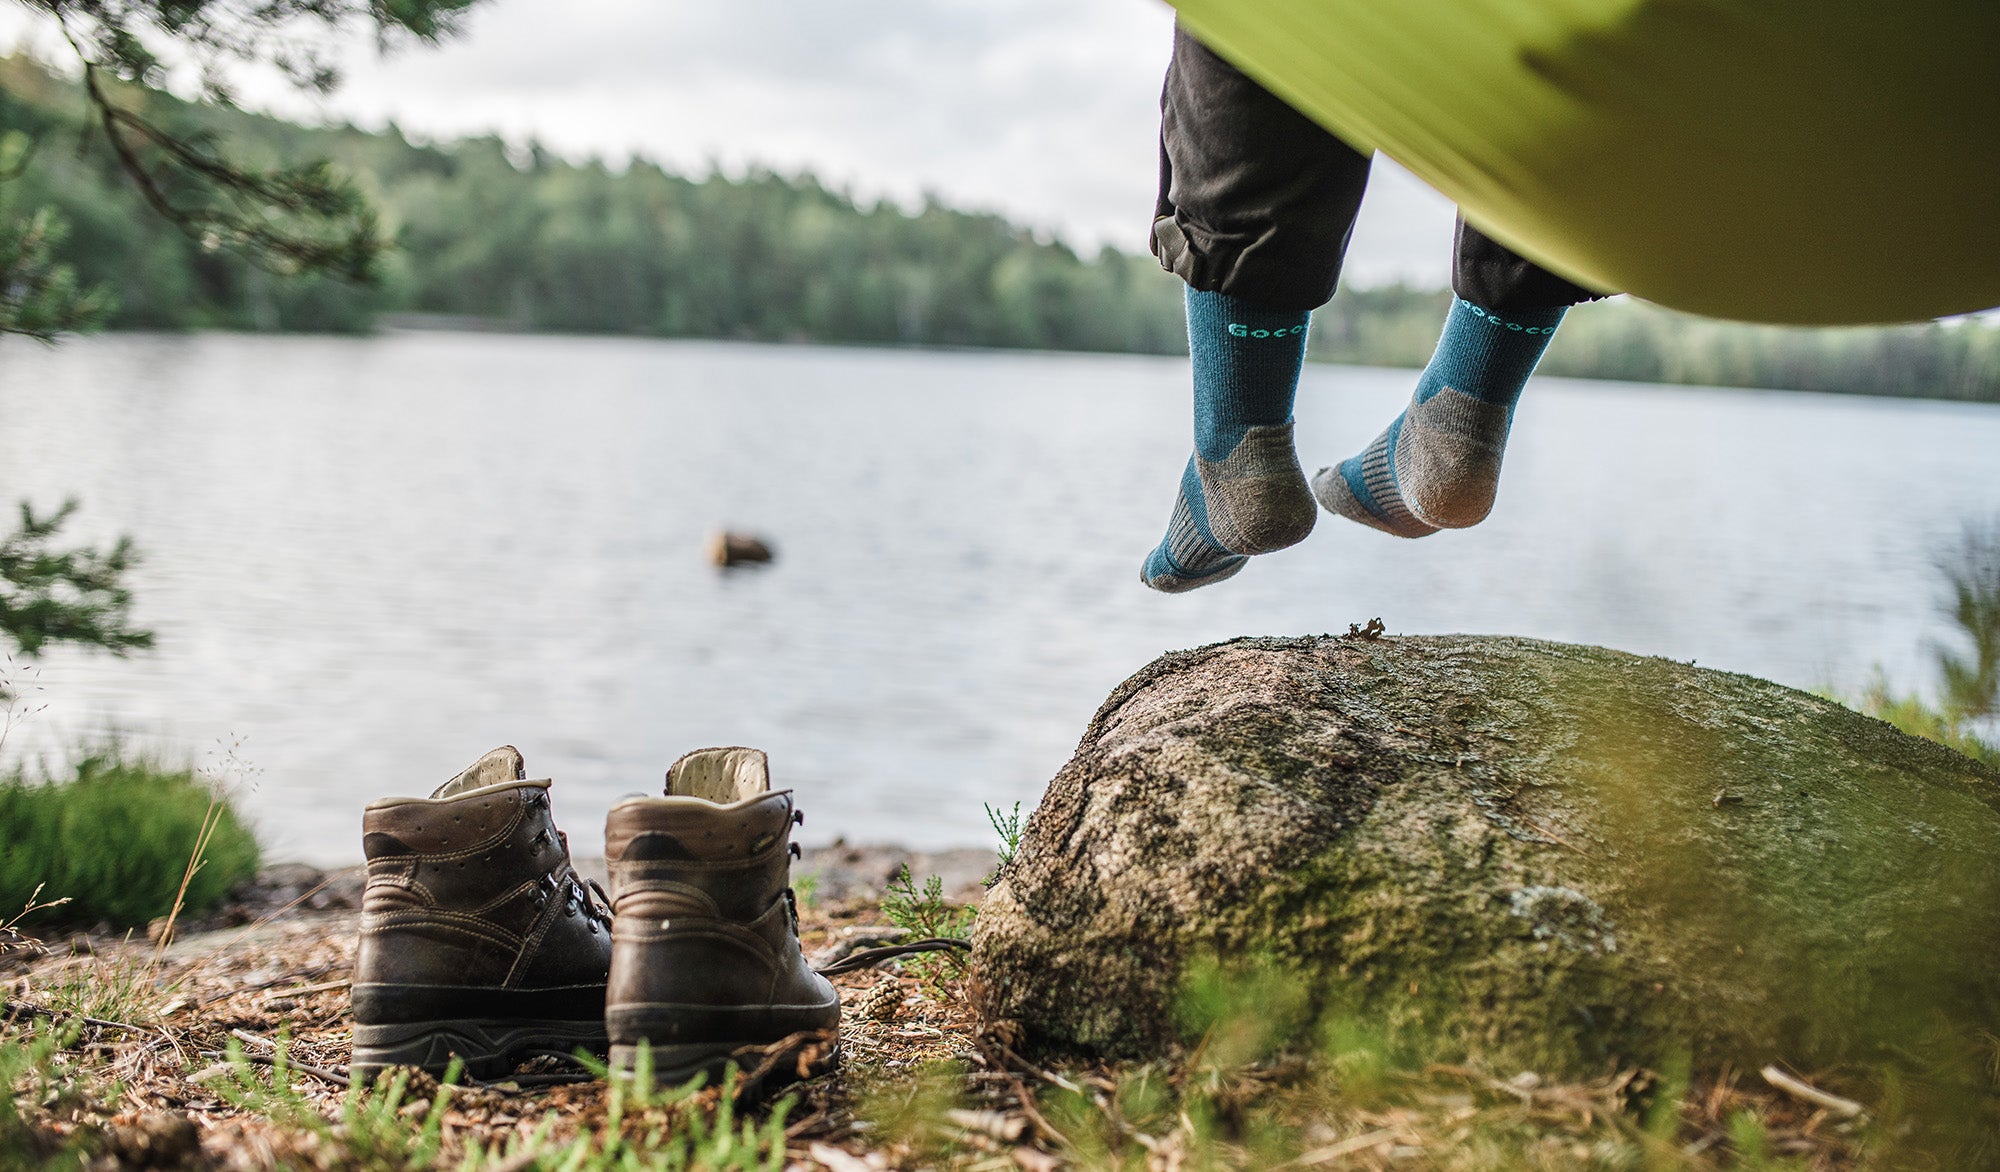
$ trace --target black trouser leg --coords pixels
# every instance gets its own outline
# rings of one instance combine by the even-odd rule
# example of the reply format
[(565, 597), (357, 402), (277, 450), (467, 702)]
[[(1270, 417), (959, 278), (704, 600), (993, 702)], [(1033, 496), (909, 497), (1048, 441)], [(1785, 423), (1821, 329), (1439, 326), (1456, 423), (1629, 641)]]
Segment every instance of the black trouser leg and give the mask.
[(1560, 308), (1603, 297), (1534, 263), (1459, 218), (1456, 227), (1452, 284), (1455, 293), (1463, 300), (1499, 313)]
[[(1194, 289), (1238, 297), (1274, 309), (1311, 310), (1327, 302), (1335, 288), (1367, 181), (1370, 158), (1283, 102), (1178, 27), (1162, 97), (1160, 182), (1151, 242), (1153, 255)], [(1527, 260), (1461, 220), (1456, 237), (1453, 288), (1462, 298), (1493, 310), (1555, 308), (1599, 296)]]
[(1366, 183), (1370, 159), (1293, 109), (1178, 28), (1162, 98), (1160, 191), (1152, 233), (1152, 252), (1194, 290), (1225, 293), (1273, 309), (1310, 310), (1324, 303), (1333, 293)]

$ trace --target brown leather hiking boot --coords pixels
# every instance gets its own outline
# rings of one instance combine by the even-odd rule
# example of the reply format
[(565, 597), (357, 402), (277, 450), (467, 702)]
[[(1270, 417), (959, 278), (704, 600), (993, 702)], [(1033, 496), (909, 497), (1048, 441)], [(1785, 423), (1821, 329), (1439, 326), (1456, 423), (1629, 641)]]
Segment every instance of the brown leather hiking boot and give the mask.
[(611, 951), (609, 916), (571, 869), (566, 838), (553, 824), (547, 780), (528, 781), (520, 753), (510, 745), (491, 752), (425, 799), (393, 798), (369, 804), (363, 822), (367, 875), (351, 1001), (355, 1020), (350, 1073), (358, 1081), (394, 1064), (440, 1073), (456, 1055), (473, 1078), (497, 1077), (534, 1055), (605, 1051), (604, 996)]
[(766, 754), (749, 748), (714, 748), (689, 753), (671, 765), (663, 798), (633, 797), (614, 805), (607, 820), (606, 847), (615, 909), (611, 977), (605, 1013), (613, 1066), (630, 1068), (642, 1041), (651, 1047), (656, 1078), (665, 1083), (682, 1082), (700, 1072), (719, 1073), (735, 1051), (776, 1042), (804, 1031), (838, 1031), (839, 997), (829, 981), (809, 970), (798, 943), (796, 905), (789, 885), (790, 831), (798, 820), (789, 791), (770, 791)]

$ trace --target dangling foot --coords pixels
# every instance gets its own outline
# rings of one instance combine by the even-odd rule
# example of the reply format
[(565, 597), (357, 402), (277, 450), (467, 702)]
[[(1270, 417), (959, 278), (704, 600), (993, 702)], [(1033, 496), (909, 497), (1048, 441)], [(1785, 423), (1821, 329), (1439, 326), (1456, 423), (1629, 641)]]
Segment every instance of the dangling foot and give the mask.
[(1284, 548), (1308, 536), (1316, 519), (1311, 494), (1293, 449), (1291, 408), (1303, 357), (1309, 314), (1302, 312), (1270, 310), (1222, 294), (1187, 292), (1189, 338), (1194, 386), (1195, 452), (1185, 467), (1165, 538), (1146, 560), (1141, 579), (1151, 588), (1178, 593), (1228, 578), (1240, 570), (1248, 556)]
[(1467, 528), (1486, 518), (1493, 504), (1513, 411), (1524, 385), (1564, 315), (1564, 308), (1513, 312), (1505, 318), (1455, 298), (1436, 352), (1420, 379), (1410, 407), (1360, 454), (1314, 475), (1311, 489), (1319, 503), (1330, 511), (1397, 536), (1416, 539), (1445, 528)]

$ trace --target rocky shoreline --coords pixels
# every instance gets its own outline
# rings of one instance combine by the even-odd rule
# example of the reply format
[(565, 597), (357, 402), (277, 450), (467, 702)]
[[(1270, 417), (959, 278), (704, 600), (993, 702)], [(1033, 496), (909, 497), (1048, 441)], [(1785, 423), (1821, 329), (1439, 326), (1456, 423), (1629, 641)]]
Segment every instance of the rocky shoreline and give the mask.
[[(793, 866), (793, 878), (803, 900), (838, 904), (878, 902), (904, 866), (920, 887), (935, 875), (947, 900), (956, 904), (977, 903), (999, 862), (993, 851), (974, 848), (922, 851), (891, 844), (852, 844), (840, 839), (828, 845), (804, 848), (802, 859)], [(263, 865), (252, 879), (238, 886), (220, 905), (195, 914), (183, 913), (172, 929), (178, 941), (294, 916), (359, 912), (365, 879), (364, 866), (323, 868), (300, 862), (280, 862)], [(90, 951), (141, 933), (101, 924), (86, 928), (23, 928), (16, 947), (0, 947), (0, 976), (23, 970), (34, 958), (52, 952)], [(608, 886), (608, 874), (601, 856), (572, 860), (579, 875)], [(167, 924), (158, 920), (142, 933), (148, 942), (157, 943)]]
[[(936, 875), (947, 897), (956, 902), (974, 902), (999, 863), (994, 851), (975, 848), (923, 851), (892, 844), (852, 844), (841, 838), (826, 846), (804, 848), (801, 860), (793, 868), (794, 881), (815, 898), (836, 902), (879, 899), (905, 866), (919, 885)], [(254, 922), (288, 907), (320, 912), (358, 910), (366, 871), (362, 865), (328, 869), (291, 861), (262, 866), (255, 877), (231, 893), (224, 905), (196, 917), (183, 917), (179, 932), (192, 934)], [(579, 875), (608, 884), (607, 870), (601, 856), (572, 860)]]

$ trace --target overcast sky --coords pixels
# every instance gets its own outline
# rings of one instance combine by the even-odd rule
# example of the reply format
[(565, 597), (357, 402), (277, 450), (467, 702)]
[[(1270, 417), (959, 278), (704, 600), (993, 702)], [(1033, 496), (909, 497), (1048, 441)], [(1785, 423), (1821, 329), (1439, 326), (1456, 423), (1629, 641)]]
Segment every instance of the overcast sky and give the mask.
[[(910, 201), (931, 190), (955, 206), (993, 210), (1091, 249), (1100, 243), (1143, 249), (1156, 179), (1158, 91), (1171, 36), (1171, 13), (1160, 0), (767, 0), (704, 4), (679, 0), (493, 0), (474, 11), (462, 36), (436, 50), (406, 49), (382, 60), (365, 37), (339, 44), (347, 82), (331, 99), (304, 98), (265, 75), (239, 77), (243, 104), (296, 117), (351, 120), (373, 128), (393, 119), (415, 137), (438, 138), (495, 131), (516, 142), (534, 138), (569, 158), (601, 155), (617, 163), (639, 153), (676, 169), (701, 172), (713, 161), (730, 172), (756, 162), (787, 172), (807, 169), (862, 196)], [(1398, 278), (1442, 285), (1448, 272), (1451, 205), (1387, 162), (1380, 160), (1347, 265), (1350, 277), (1368, 284)], [(56, 44), (25, 9), (0, 1), (0, 45), (37, 44), (53, 58)]]

